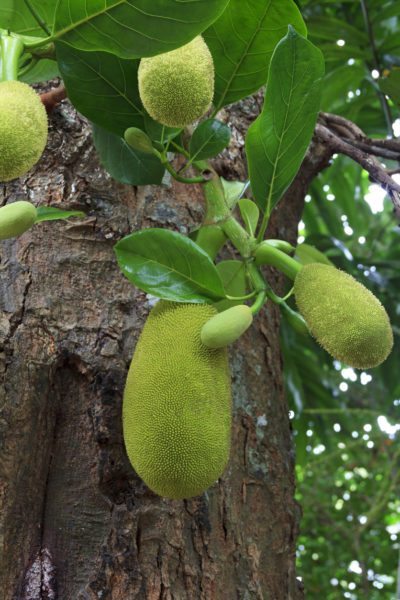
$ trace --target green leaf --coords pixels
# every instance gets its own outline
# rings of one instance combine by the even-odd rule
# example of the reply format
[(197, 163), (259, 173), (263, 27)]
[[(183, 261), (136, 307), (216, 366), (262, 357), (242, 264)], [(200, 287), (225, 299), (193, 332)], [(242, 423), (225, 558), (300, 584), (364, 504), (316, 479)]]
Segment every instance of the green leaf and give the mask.
[(99, 155), (101, 163), (113, 178), (120, 182), (133, 185), (161, 184), (164, 173), (164, 168), (159, 159), (155, 156), (134, 151), (122, 138), (94, 125), (93, 132), (93, 136), (94, 144)]
[(122, 58), (138, 58), (170, 51), (187, 43), (211, 24), (222, 13), (229, 0), (153, 0), (149, 4), (149, 0), (105, 0), (101, 2), (84, 2), (80, 0), (60, 0), (57, 8), (53, 35), (80, 50), (103, 51), (111, 52)]
[(208, 159), (217, 155), (229, 144), (231, 136), (231, 131), (229, 127), (220, 121), (213, 119), (208, 119), (199, 124), (199, 125), (194, 132), (190, 142), (190, 156), (193, 161)]
[(303, 243), (298, 245), (296, 249), (295, 257), (300, 263), (304, 265), (312, 263), (320, 263), (325, 264), (330, 266), (334, 266), (331, 260), (327, 257), (313, 245)]
[(390, 73), (388, 77), (379, 79), (379, 84), (382, 91), (392, 99), (395, 103), (400, 104), (400, 68), (394, 68)]
[(190, 239), (176, 232), (156, 228), (142, 230), (126, 237), (116, 244), (115, 250), (120, 268), (126, 277), (139, 288), (160, 298), (178, 302), (203, 303), (211, 302), (225, 296), (222, 282), (215, 266), (206, 252)]
[(145, 112), (144, 119), (145, 129), (150, 138), (154, 141), (163, 144), (173, 139), (178, 136), (182, 129), (178, 128), (172, 128), (162, 125), (154, 120)]
[[(247, 294), (247, 282), (245, 265), (242, 261), (234, 260), (228, 260), (226, 261), (222, 261), (216, 265), (216, 267), (223, 283), (226, 294), (230, 296), (243, 296)], [(218, 311), (221, 312), (233, 306), (244, 303), (242, 300), (223, 300), (215, 304)]]
[[(28, 36), (34, 36), (45, 37), (46, 34), (44, 30), (38, 23), (26, 5), (24, 0), (1, 0), (0, 15), (0, 28), (10, 29), (13, 32)], [(49, 31), (51, 31), (53, 26), (55, 11), (57, 6), (58, 0), (30, 0), (30, 3), (40, 19), (46, 24)]]
[(41, 59), (22, 75), (19, 76), (19, 80), (30, 84), (42, 82), (50, 80), (60, 76), (60, 74), (57, 62), (54, 60), (45, 59)]
[(128, 127), (143, 127), (144, 110), (139, 95), (137, 77), (139, 61), (135, 60), (123, 60), (110, 53), (102, 52), (87, 52), (75, 49), (63, 43), (56, 43), (58, 64), (70, 99), (79, 112), (98, 125), (122, 137)]
[(86, 215), (84, 212), (76, 210), (67, 210), (59, 209), (54, 207), (46, 206), (39, 206), (37, 209), (37, 217), (35, 223), (39, 223), (39, 222), (56, 220), (63, 219), (67, 219), (71, 217), (85, 217)]
[(253, 93), (266, 83), (269, 65), (275, 46), (285, 34), (290, 23), (301, 33), (306, 35), (306, 28), (299, 10), (293, 0), (270, 0), (266, 2), (250, 0), (231, 0), (223, 15), (203, 34), (213, 56), (216, 74), (214, 103), (217, 110), (225, 105), (236, 101)]
[(365, 67), (360, 64), (349, 65), (345, 64), (329, 72), (325, 78), (322, 92), (321, 109), (327, 112), (333, 112), (340, 109), (348, 100), (348, 92), (359, 88), (366, 74)]
[(259, 208), (252, 200), (245, 198), (238, 200), (239, 209), (247, 231), (251, 236), (255, 235), (256, 230), (260, 214)]
[(259, 207), (269, 215), (293, 180), (305, 155), (313, 134), (320, 104), (324, 63), (321, 52), (312, 44), (290, 27), (287, 35), (276, 47), (271, 63), (266, 95), (262, 113), (250, 127), (247, 134), (246, 147), (252, 191)]
[(245, 191), (247, 186), (247, 182), (233, 181), (228, 181), (221, 177), (221, 181), (224, 191), (225, 198), (229, 208), (233, 208), (235, 204)]
[(338, 39), (342, 39), (347, 44), (362, 47), (369, 47), (368, 38), (366, 33), (358, 28), (342, 20), (329, 16), (315, 17), (307, 20), (309, 35), (315, 38), (336, 42)]

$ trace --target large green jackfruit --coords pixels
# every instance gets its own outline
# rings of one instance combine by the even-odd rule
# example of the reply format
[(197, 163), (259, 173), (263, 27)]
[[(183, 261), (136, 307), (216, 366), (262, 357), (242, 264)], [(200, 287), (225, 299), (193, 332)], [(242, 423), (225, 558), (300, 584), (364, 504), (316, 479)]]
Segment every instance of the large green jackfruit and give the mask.
[(230, 376), (226, 349), (211, 350), (201, 343), (200, 334), (202, 327), (216, 312), (215, 308), (204, 304), (181, 304), (160, 300), (150, 313), (138, 342), (130, 368), (126, 384), (123, 403), (123, 427), (126, 450), (133, 467), (149, 488), (161, 496), (174, 499), (187, 498), (201, 494), (220, 477), (228, 461), (230, 442), (231, 414), (231, 395)]
[(214, 68), (212, 56), (202, 37), (198, 36), (189, 43), (175, 50), (149, 58), (143, 58), (140, 63), (138, 75), (140, 97), (145, 108), (152, 118), (165, 126), (183, 128), (204, 115), (210, 107), (213, 98), (214, 88)]
[(348, 274), (328, 265), (313, 263), (304, 266), (295, 279), (294, 290), (298, 307), (314, 337), (333, 357), (355, 368), (365, 369), (374, 367), (382, 363), (388, 357), (393, 345), (393, 335), (388, 315), (380, 302), (370, 291)]
[(40, 158), (47, 143), (48, 124), (46, 111), (37, 93), (27, 84), (17, 81), (6, 81), (0, 83), (0, 181), (8, 181), (20, 177), (30, 170)]

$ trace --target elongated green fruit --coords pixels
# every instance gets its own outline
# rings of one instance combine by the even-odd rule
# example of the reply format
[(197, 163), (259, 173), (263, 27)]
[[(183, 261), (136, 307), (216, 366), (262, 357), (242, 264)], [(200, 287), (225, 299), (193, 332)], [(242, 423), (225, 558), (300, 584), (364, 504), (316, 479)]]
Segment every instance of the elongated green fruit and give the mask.
[(393, 345), (393, 335), (388, 316), (383, 306), (371, 292), (351, 276), (333, 267), (324, 264), (313, 263), (304, 266), (295, 279), (294, 289), (297, 304), (312, 334), (322, 346), (335, 358), (355, 368), (365, 369), (374, 367), (382, 363), (388, 357)]
[(246, 305), (237, 305), (211, 317), (202, 328), (201, 333), (201, 340), (204, 345), (210, 348), (224, 348), (238, 339), (250, 326), (253, 320), (253, 315), (251, 309)]
[(205, 114), (211, 105), (214, 91), (214, 68), (211, 54), (202, 37), (198, 36), (189, 43), (173, 51), (141, 60), (138, 72), (139, 92), (143, 105), (151, 117), (158, 122), (169, 127), (183, 128)]
[(17, 81), (5, 81), (0, 84), (0, 181), (8, 181), (23, 175), (33, 167), (41, 156), (46, 145), (48, 125), (46, 111), (37, 93), (27, 84)]
[(134, 468), (150, 489), (161, 496), (176, 499), (187, 498), (201, 494), (221, 476), (228, 460), (230, 443), (231, 407), (230, 377), (226, 350), (210, 350), (201, 343), (200, 332), (203, 325), (217, 312), (213, 307), (203, 304), (182, 304), (160, 301), (150, 313), (138, 342), (127, 379), (123, 403), (123, 427), (126, 450)]
[(31, 203), (24, 201), (18, 201), (0, 208), (0, 240), (16, 237), (28, 230), (35, 223), (37, 215), (37, 210)]

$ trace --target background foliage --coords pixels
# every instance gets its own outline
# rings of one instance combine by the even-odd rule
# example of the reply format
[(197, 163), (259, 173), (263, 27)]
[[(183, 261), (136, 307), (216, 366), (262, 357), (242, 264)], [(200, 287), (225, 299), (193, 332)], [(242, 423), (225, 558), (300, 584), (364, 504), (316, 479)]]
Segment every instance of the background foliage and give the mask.
[[(284, 323), (282, 329), (287, 386), (292, 404), (298, 463), (298, 499), (304, 511), (298, 549), (298, 574), (303, 578), (308, 599), (396, 599), (400, 530), (399, 434), (400, 378), (398, 373), (400, 361), (399, 327), (400, 257), (400, 230), (393, 216), (391, 203), (382, 190), (370, 182), (366, 173), (346, 157), (341, 156), (313, 182), (299, 229), (299, 239), (315, 246), (325, 253), (336, 266), (352, 274), (379, 297), (391, 316), (395, 335), (395, 350), (384, 364), (365, 373), (355, 371), (334, 361), (313, 342), (298, 335)], [(323, 88), (322, 110), (339, 114), (353, 121), (373, 138), (400, 133), (398, 102), (399, 86), (385, 87), (400, 66), (400, 46), (399, 27), (400, 1), (369, 0), (365, 3), (369, 14), (368, 24), (359, 1), (336, 2), (327, 0), (297, 2), (306, 21), (310, 38), (324, 53), (327, 73)], [(385, 108), (380, 89), (392, 95)], [(387, 162), (387, 167), (395, 169), (399, 164)]]

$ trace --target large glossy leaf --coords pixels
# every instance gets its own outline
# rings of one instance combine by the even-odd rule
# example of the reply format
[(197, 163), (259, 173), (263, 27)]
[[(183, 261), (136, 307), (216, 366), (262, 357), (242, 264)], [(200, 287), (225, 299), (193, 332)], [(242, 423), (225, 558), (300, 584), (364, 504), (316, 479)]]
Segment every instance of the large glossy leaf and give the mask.
[(220, 18), (203, 34), (212, 53), (214, 61), (216, 74), (214, 103), (217, 109), (249, 95), (259, 89), (266, 82), (270, 60), (275, 46), (285, 34), (290, 23), (301, 33), (306, 35), (306, 28), (298, 8), (293, 0), (231, 0), (227, 8)]
[(114, 179), (123, 183), (134, 185), (160, 184), (164, 173), (164, 168), (158, 158), (154, 156), (137, 152), (132, 149), (122, 138), (103, 129), (98, 126), (94, 125), (93, 132), (93, 140), (101, 162), (104, 167)]
[[(45, 32), (28, 8), (24, 0), (1, 0), (0, 11), (0, 28), (7, 28), (14, 32), (29, 36), (46, 36)], [(46, 24), (48, 31), (51, 31), (53, 24), (55, 12), (58, 0), (30, 0), (31, 5), (40, 20)]]
[(137, 73), (139, 61), (122, 59), (112, 54), (103, 52), (89, 52), (75, 49), (65, 43), (57, 43), (57, 56), (59, 67), (71, 101), (80, 112), (93, 122), (121, 137), (128, 127), (144, 127), (144, 110), (139, 95), (137, 79)]
[(81, 0), (59, 0), (55, 18), (54, 35), (75, 47), (84, 50), (108, 51), (124, 58), (135, 58), (154, 55), (172, 50), (188, 42), (205, 29), (218, 17), (227, 5), (228, 0), (151, 0), (93, 0), (89, 3)]
[(249, 166), (251, 184), (255, 199), (260, 208), (269, 215), (272, 209), (280, 199), (294, 178), (300, 166), (312, 137), (320, 104), (322, 81), (324, 70), (324, 64), (321, 52), (291, 27), (288, 34), (278, 45), (272, 58), (264, 106), (261, 114), (249, 128), (246, 140), (246, 150)]
[(190, 141), (190, 156), (193, 161), (202, 160), (213, 157), (220, 153), (229, 144), (231, 136), (231, 130), (226, 124), (214, 119), (209, 119), (204, 121), (196, 128)]
[(223, 298), (225, 295), (222, 282), (215, 266), (206, 252), (190, 239), (176, 232), (156, 228), (142, 230), (126, 237), (116, 244), (115, 250), (120, 268), (128, 279), (141, 289), (160, 298), (179, 302), (204, 303)]

